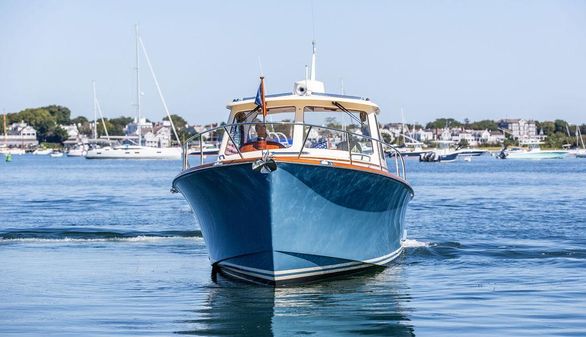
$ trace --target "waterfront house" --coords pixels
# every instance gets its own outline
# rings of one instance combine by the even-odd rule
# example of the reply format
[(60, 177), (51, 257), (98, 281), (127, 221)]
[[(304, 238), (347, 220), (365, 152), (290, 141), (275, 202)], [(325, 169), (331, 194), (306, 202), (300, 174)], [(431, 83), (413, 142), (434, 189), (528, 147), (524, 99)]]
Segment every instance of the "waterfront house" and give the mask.
[(0, 137), (0, 144), (7, 146), (14, 147), (19, 147), (23, 148), (36, 146), (38, 145), (37, 134), (35, 129), (23, 121), (19, 123), (12, 123), (7, 129), (7, 133)]
[(531, 120), (517, 119), (501, 119), (497, 124), (499, 128), (504, 129), (508, 133), (512, 135), (516, 139), (532, 139), (536, 138), (537, 134), (537, 130), (535, 121)]

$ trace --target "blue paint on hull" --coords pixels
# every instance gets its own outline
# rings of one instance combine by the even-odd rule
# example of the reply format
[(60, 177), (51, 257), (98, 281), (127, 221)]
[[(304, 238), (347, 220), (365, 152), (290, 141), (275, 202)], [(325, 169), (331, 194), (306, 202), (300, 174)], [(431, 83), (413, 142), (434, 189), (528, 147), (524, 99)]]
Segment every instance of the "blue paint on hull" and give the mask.
[(406, 207), (413, 194), (411, 187), (403, 181), (380, 174), (345, 168), (280, 162), (277, 170), (269, 174), (254, 172), (250, 163), (217, 166), (185, 172), (175, 179), (174, 185), (188, 200), (197, 217), (209, 251), (211, 261), (229, 274), (249, 279), (259, 279), (271, 283), (283, 282), (307, 277), (320, 277), (324, 275), (388, 263), (400, 254)]

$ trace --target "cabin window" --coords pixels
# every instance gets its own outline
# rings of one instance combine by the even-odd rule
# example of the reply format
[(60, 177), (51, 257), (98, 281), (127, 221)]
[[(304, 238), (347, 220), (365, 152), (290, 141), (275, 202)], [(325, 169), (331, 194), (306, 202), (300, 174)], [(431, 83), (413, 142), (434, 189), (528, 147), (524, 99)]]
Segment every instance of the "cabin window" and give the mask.
[[(373, 153), (373, 145), (370, 139), (371, 135), (368, 116), (366, 112), (348, 110), (339, 108), (305, 107), (304, 112), (304, 123), (313, 125), (305, 143), (303, 147), (310, 148), (348, 151), (349, 146), (353, 156), (359, 156), (364, 155), (364, 160), (368, 160), (368, 156)], [(309, 127), (305, 126), (306, 132), (309, 132)]]
[(249, 149), (251, 147), (245, 147), (245, 145), (254, 143), (263, 138), (277, 148), (287, 148), (291, 146), (293, 142), (293, 133), (294, 128), (292, 123), (295, 123), (295, 107), (279, 107), (268, 109), (264, 124), (262, 123), (263, 117), (259, 108), (251, 111), (242, 111), (235, 114), (231, 124), (244, 123), (239, 125), (233, 125), (229, 130), (231, 138), (228, 140), (228, 144), (225, 151), (226, 155), (237, 154), (236, 146), (240, 149)]

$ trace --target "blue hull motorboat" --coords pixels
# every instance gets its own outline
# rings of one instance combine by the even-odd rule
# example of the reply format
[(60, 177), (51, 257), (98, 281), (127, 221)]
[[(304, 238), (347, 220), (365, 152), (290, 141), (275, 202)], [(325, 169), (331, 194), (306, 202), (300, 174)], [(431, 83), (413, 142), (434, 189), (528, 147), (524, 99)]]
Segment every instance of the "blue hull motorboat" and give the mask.
[[(378, 106), (365, 98), (325, 93), (323, 83), (315, 80), (313, 60), (311, 78), (296, 83), (292, 93), (265, 96), (263, 77), (257, 97), (237, 99), (227, 106), (230, 111), (228, 123), (197, 135), (184, 143), (183, 170), (174, 180), (172, 190), (183, 194), (195, 213), (208, 249), (213, 269), (225, 275), (254, 282), (273, 285), (321, 278), (342, 273), (354, 272), (370, 267), (385, 266), (401, 254), (405, 214), (408, 202), (413, 198), (413, 189), (405, 179), (404, 161), (398, 150), (383, 142), (378, 129)], [(217, 161), (204, 164), (203, 153), (199, 153), (199, 165), (190, 167), (190, 142), (201, 144), (212, 134), (223, 134)], [(385, 152), (393, 151), (397, 154), (387, 162)]]
[(228, 274), (270, 284), (287, 281), (320, 277), (327, 274), (351, 271), (375, 265), (384, 265), (401, 254), (401, 239), (404, 232), (403, 221), (407, 204), (414, 193), (406, 182), (386, 174), (325, 165), (302, 163), (280, 159), (276, 161), (278, 169), (268, 174), (252, 171), (250, 162), (234, 164), (192, 168), (184, 172), (175, 179), (174, 186), (183, 193), (194, 209), (207, 245), (212, 263)]

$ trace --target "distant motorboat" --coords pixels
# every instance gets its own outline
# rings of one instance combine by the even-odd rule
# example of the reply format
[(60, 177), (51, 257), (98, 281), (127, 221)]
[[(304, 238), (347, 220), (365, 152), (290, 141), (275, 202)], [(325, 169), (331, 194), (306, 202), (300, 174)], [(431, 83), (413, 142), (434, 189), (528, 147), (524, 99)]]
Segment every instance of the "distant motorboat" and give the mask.
[(56, 158), (61, 157), (65, 156), (64, 155), (64, 153), (60, 151), (53, 151), (50, 155), (50, 157)]
[(527, 148), (521, 147), (515, 147), (510, 150), (506, 155), (506, 159), (529, 159), (533, 160), (550, 159), (563, 159), (568, 156), (569, 151), (565, 150), (543, 150), (538, 146), (542, 143), (536, 142), (532, 143), (529, 143)]
[(457, 160), (459, 153), (449, 147), (454, 143), (452, 141), (444, 140), (435, 141), (439, 146), (439, 148), (425, 152), (420, 155), (419, 160), (423, 162), (452, 162)]
[(0, 154), (2, 154), (9, 155), (7, 154), (14, 155), (21, 155), (25, 154), (25, 150), (20, 148), (13, 148), (5, 147), (1, 147), (0, 150)]
[[(398, 147), (397, 149), (403, 157), (410, 158), (419, 158), (421, 154), (423, 154), (429, 152), (429, 150), (424, 150), (422, 147), (422, 143), (405, 143), (405, 147)], [(391, 151), (387, 154), (390, 156), (394, 156), (396, 153), (395, 151)]]
[(476, 149), (470, 148), (465, 148), (463, 149), (459, 149), (454, 152), (457, 152), (459, 156), (464, 157), (477, 156), (481, 156), (490, 152), (487, 150)]
[(38, 149), (34, 151), (33, 150), (33, 155), (49, 155), (53, 153), (53, 149)]
[(569, 151), (565, 150), (541, 150), (539, 146), (542, 143), (538, 142), (525, 143), (530, 147), (514, 147), (509, 150), (504, 149), (500, 154), (499, 158), (504, 159), (524, 159), (531, 160), (554, 159), (563, 159), (568, 155)]
[(566, 157), (568, 152), (560, 150), (540, 150), (536, 151), (527, 151), (511, 152), (507, 155), (506, 159), (530, 159), (534, 160), (549, 159), (562, 159)]
[(220, 149), (217, 145), (214, 144), (204, 143), (203, 146), (196, 146), (190, 149), (189, 154), (192, 155), (201, 155), (199, 154), (208, 155), (215, 155), (219, 153)]
[(70, 157), (84, 157), (87, 153), (87, 151), (82, 147), (76, 147), (69, 149), (67, 152), (67, 156)]

